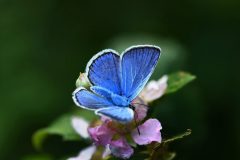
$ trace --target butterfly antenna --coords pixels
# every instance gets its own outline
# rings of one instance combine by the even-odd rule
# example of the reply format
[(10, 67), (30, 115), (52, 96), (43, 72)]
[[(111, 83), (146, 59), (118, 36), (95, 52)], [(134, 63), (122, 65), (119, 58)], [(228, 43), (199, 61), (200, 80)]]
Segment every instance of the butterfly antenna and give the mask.
[(136, 119), (138, 118), (138, 115), (136, 111), (134, 109), (134, 111), (136, 115), (136, 118), (134, 115), (134, 119), (136, 126), (139, 136), (140, 136), (140, 131), (138, 127), (138, 124)]

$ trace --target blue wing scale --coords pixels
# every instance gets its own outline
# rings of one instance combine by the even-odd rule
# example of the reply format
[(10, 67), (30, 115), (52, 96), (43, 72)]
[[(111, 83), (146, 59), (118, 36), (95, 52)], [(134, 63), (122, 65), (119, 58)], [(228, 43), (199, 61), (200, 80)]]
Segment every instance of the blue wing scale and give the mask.
[(108, 107), (114, 105), (110, 101), (105, 98), (95, 94), (91, 92), (90, 92), (84, 88), (80, 87), (81, 88), (77, 88), (73, 93), (73, 97), (72, 97), (76, 105), (80, 106), (81, 107), (86, 109), (93, 110), (105, 107)]
[(117, 121), (124, 123), (130, 122), (133, 119), (134, 115), (134, 114), (133, 110), (127, 107), (121, 107), (115, 106), (111, 106), (111, 107), (99, 109), (94, 112), (97, 114), (106, 116), (111, 118)]
[(104, 50), (93, 57), (89, 62), (87, 66), (86, 71), (89, 81), (95, 86), (99, 86), (107, 89), (116, 94), (119, 94), (121, 90), (120, 70), (120, 56), (113, 50), (111, 50), (107, 49), (109, 50)]
[(152, 46), (136, 46), (138, 47), (133, 47), (129, 49), (123, 54), (121, 63), (122, 75), (122, 84), (121, 82), (122, 90), (122, 94), (131, 100), (133, 100), (139, 93), (143, 88), (152, 74), (153, 70), (154, 70), (160, 56), (160, 48)]

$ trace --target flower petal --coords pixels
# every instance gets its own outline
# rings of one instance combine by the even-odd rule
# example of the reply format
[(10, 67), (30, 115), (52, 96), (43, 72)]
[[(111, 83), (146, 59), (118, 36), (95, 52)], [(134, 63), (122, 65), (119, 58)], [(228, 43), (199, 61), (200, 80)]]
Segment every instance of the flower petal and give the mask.
[(89, 124), (85, 119), (77, 117), (73, 117), (71, 122), (72, 124), (72, 126), (77, 133), (84, 138), (89, 138), (88, 130), (87, 130), (89, 126)]
[(93, 146), (90, 146), (86, 148), (81, 151), (80, 152), (78, 156), (77, 157), (73, 157), (67, 159), (69, 160), (90, 160), (91, 159), (93, 155), (96, 150), (96, 146), (95, 145), (91, 145)]
[(119, 139), (111, 142), (110, 147), (111, 152), (114, 156), (119, 158), (126, 159), (130, 158), (130, 157), (133, 153), (134, 151), (132, 147), (127, 143), (126, 139), (122, 137), (122, 138)]
[(96, 145), (100, 145), (105, 146), (110, 143), (111, 140), (113, 136), (114, 132), (114, 131), (111, 130), (108, 126), (108, 121), (107, 123), (103, 123), (102, 125), (91, 128), (88, 128), (88, 132), (91, 138), (94, 142)]
[(137, 121), (141, 121), (142, 120), (146, 117), (148, 109), (148, 108), (144, 101), (139, 97), (138, 97), (134, 99), (131, 104), (135, 107), (135, 117)]
[(102, 156), (103, 159), (110, 155), (111, 154), (111, 150), (110, 149), (109, 144), (107, 144), (103, 153)]
[(140, 97), (147, 103), (151, 102), (159, 98), (164, 94), (166, 89), (167, 89), (167, 82), (168, 78), (166, 75), (164, 76), (157, 81), (153, 81), (155, 80), (149, 82), (140, 94)]
[(101, 121), (105, 123), (110, 122), (108, 121), (112, 121), (112, 119), (106, 116), (102, 115), (101, 117)]
[(162, 129), (161, 123), (156, 119), (148, 119), (146, 122), (139, 126), (138, 127), (140, 131), (140, 136), (139, 134), (137, 130), (138, 129), (133, 130), (132, 135), (133, 140), (138, 144), (140, 145), (144, 145), (149, 144), (154, 141), (159, 142), (161, 142), (162, 138), (161, 139), (161, 134), (160, 130)]

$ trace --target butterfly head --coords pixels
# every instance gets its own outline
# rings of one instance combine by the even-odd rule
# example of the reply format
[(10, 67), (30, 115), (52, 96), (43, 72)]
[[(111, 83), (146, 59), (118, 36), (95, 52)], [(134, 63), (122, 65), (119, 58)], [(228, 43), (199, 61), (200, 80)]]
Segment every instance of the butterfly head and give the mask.
[(128, 107), (134, 111), (135, 111), (136, 107), (132, 104), (131, 103)]

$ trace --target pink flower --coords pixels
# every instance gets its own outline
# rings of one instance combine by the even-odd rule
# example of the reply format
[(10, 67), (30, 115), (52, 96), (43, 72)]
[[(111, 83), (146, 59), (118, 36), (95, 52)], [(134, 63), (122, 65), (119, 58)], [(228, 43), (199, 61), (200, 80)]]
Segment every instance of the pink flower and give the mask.
[[(75, 131), (82, 137), (85, 138), (89, 138), (89, 135), (87, 129), (89, 126), (89, 121), (88, 123), (85, 119), (78, 117), (73, 117), (71, 121), (72, 126)], [(79, 152), (78, 156), (69, 158), (66, 160), (89, 160), (91, 159), (93, 155), (96, 150), (96, 146), (94, 145), (92, 145), (84, 149)]]
[(130, 158), (130, 157), (133, 153), (134, 152), (132, 147), (128, 144), (125, 138), (121, 137), (120, 139), (113, 141), (111, 143), (109, 147), (111, 151), (111, 152), (114, 156), (119, 158), (126, 159)]
[[(140, 132), (140, 136), (134, 123), (127, 126), (119, 124), (111, 119), (104, 117), (101, 118), (102, 124), (98, 126), (89, 128), (87, 133), (86, 131), (89, 126), (88, 122), (81, 118), (73, 117), (72, 122), (73, 128), (83, 137), (87, 138), (90, 137), (93, 141), (95, 145), (99, 145), (104, 146), (105, 150), (102, 155), (103, 158), (105, 158), (111, 154), (116, 157), (124, 159), (130, 158), (134, 151), (133, 149), (124, 137), (131, 135), (134, 142), (140, 145), (145, 145), (149, 144), (154, 141), (161, 142), (161, 134), (160, 130), (162, 129), (160, 122), (156, 119), (149, 119), (144, 123), (138, 126)], [(78, 156), (68, 160), (78, 160), (87, 159), (91, 158), (96, 149), (92, 146), (85, 149), (80, 152)], [(134, 101), (134, 103), (140, 102), (136, 106), (135, 104), (136, 109), (136, 113), (139, 117), (136, 117), (139, 122), (146, 117), (147, 109), (146, 105), (140, 105), (144, 103), (139, 101)], [(119, 136), (121, 138), (114, 139)], [(137, 99), (140, 100), (142, 99)]]
[(131, 104), (135, 107), (135, 117), (137, 121), (141, 121), (142, 120), (146, 117), (148, 109), (148, 108), (147, 106), (141, 98), (137, 97), (137, 98), (133, 100)]
[(112, 140), (114, 134), (118, 134), (118, 136), (123, 136), (119, 133), (118, 133), (110, 128), (108, 125), (108, 124), (113, 122), (108, 120), (107, 120), (101, 125), (93, 128), (89, 128), (88, 130), (91, 138), (94, 142), (97, 145), (101, 145), (105, 147), (105, 151), (103, 153), (102, 157), (104, 158), (108, 156), (110, 154), (115, 155), (113, 156), (125, 159), (129, 158), (133, 153), (133, 149), (131, 147), (127, 142), (125, 138), (121, 137), (120, 139), (116, 140)]
[(140, 131), (140, 136), (139, 134), (137, 130), (138, 129), (133, 130), (132, 135), (133, 140), (138, 144), (140, 145), (144, 145), (149, 144), (154, 141), (159, 142), (161, 142), (162, 138), (161, 139), (161, 134), (160, 129), (161, 131), (162, 127), (160, 123), (157, 119), (148, 119), (146, 122), (139, 126), (138, 127)]
[(157, 81), (154, 80), (150, 81), (142, 91), (140, 94), (140, 97), (147, 103), (151, 102), (161, 97), (165, 92), (167, 88), (167, 82), (168, 78), (166, 75), (164, 76)]
[(88, 128), (88, 132), (91, 138), (94, 142), (96, 145), (100, 145), (105, 146), (110, 143), (111, 140), (113, 136), (114, 132), (114, 131), (109, 128), (108, 125), (108, 123), (111, 121), (105, 121), (102, 125), (91, 128)]
[(102, 158), (104, 159), (110, 155), (111, 155), (111, 151), (109, 147), (110, 145), (109, 144), (105, 146), (105, 150), (103, 151)]

